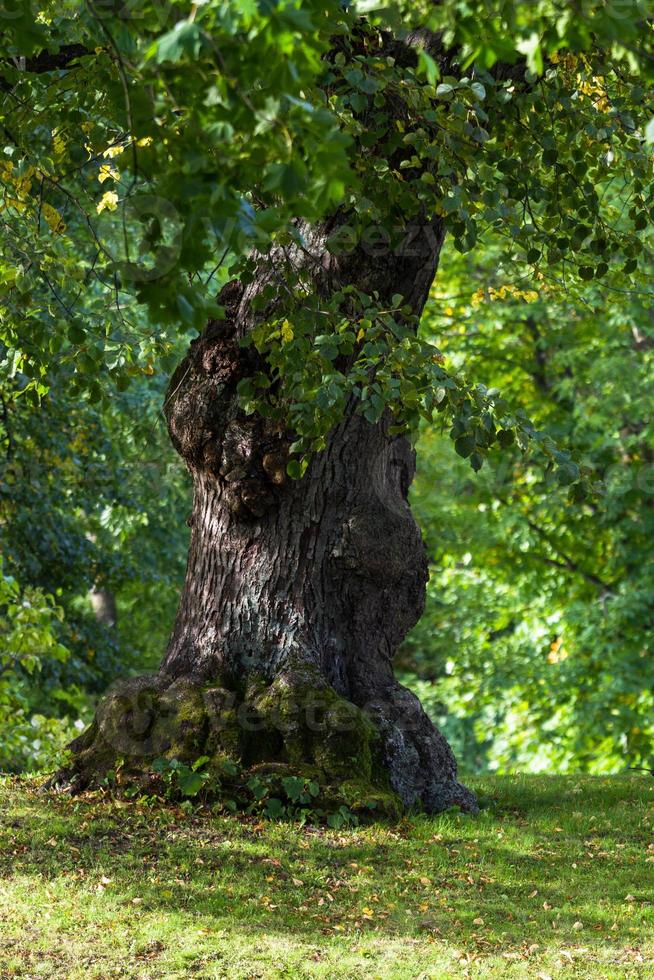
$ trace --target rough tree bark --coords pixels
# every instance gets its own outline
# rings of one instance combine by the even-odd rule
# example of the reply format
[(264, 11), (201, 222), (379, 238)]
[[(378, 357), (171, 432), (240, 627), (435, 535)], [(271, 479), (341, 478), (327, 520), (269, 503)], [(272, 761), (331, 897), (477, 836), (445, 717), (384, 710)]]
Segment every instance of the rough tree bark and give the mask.
[(458, 782), (454, 755), (413, 694), (395, 680), (392, 665), (395, 649), (423, 612), (427, 566), (422, 537), (406, 502), (416, 463), (408, 440), (390, 434), (389, 418), (371, 425), (349, 404), (343, 418), (299, 482), (285, 476), (290, 436), (259, 416), (245, 416), (235, 395), (238, 381), (252, 373), (252, 351), (239, 343), (267, 311), (255, 313), (253, 301), (271, 282), (277, 289), (277, 313), (284, 302), (283, 268), (305, 269), (321, 296), (350, 284), (388, 304), (396, 293), (420, 316), (437, 268), (443, 235), (441, 219), (411, 218), (401, 231), (401, 248), (356, 248), (349, 253), (333, 254), (325, 243), (348, 218), (340, 213), (318, 227), (302, 227), (303, 245), (261, 257), (254, 278), (245, 285), (233, 280), (220, 293), (226, 318), (209, 323), (172, 378), (165, 406), (171, 439), (193, 476), (194, 496), (187, 574), (175, 626), (158, 676), (124, 682), (105, 699), (91, 728), (77, 740), (67, 777), (81, 787), (97, 780), (121, 756), (136, 769), (159, 754), (190, 759), (206, 753), (217, 767), (226, 757), (247, 768), (277, 766), (282, 771), (309, 772), (332, 787), (334, 797), (350, 804), (372, 799), (385, 809), (417, 805), (432, 813), (455, 805), (474, 811), (475, 796)]
[[(221, 293), (226, 319), (209, 323), (173, 376), (165, 405), (171, 438), (194, 478), (194, 500), (187, 574), (174, 630), (158, 676), (123, 683), (101, 705), (95, 725), (77, 741), (74, 768), (80, 786), (90, 783), (120, 755), (142, 760), (164, 753), (191, 758), (201, 752), (231, 756), (246, 767), (275, 762), (316, 771), (343, 787), (346, 800), (389, 789), (405, 806), (418, 805), (433, 813), (453, 805), (475, 809), (475, 796), (458, 782), (455, 757), (414, 696), (394, 679), (392, 661), (397, 646), (422, 614), (428, 567), (421, 535), (408, 506), (407, 495), (414, 472), (414, 454), (406, 438), (389, 435), (389, 419), (371, 425), (357, 411), (354, 401), (301, 481), (285, 476), (289, 434), (242, 412), (235, 392), (238, 381), (252, 372), (251, 353), (238, 344), (257, 320), (251, 301), (275, 275), (276, 262), (262, 259), (259, 274), (245, 287), (233, 280)], [(334, 256), (324, 249), (335, 222), (304, 231), (305, 251), (290, 255), (292, 263), (315, 262), (321, 291), (352, 283), (388, 303), (399, 292), (417, 315), (422, 311), (438, 262), (443, 233), (439, 220), (408, 227), (401, 250)]]

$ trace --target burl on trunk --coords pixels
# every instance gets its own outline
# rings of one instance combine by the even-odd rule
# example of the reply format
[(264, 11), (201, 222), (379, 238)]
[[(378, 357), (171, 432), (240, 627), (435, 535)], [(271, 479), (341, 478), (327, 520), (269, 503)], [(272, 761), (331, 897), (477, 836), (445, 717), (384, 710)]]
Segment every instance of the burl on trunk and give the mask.
[[(286, 476), (289, 435), (259, 416), (244, 415), (235, 392), (238, 381), (252, 371), (251, 351), (240, 343), (262, 314), (253, 312), (252, 299), (276, 278), (283, 263), (314, 264), (314, 287), (324, 293), (350, 283), (384, 301), (399, 293), (419, 316), (436, 270), (443, 234), (439, 221), (417, 222), (402, 237), (404, 248), (331, 254), (325, 244), (336, 222), (320, 228), (303, 229), (303, 248), (260, 260), (258, 275), (244, 287), (235, 279), (220, 294), (226, 317), (209, 323), (174, 374), (165, 404), (171, 439), (192, 473), (194, 488), (191, 539), (186, 579), (170, 643), (158, 674), (120, 684), (101, 704), (94, 725), (75, 742), (71, 773), (80, 787), (97, 781), (120, 755), (136, 771), (159, 755), (189, 760), (205, 754), (219, 767), (227, 758), (254, 772), (267, 769), (309, 774), (331, 788), (332, 797), (354, 806), (369, 799), (386, 811), (415, 805), (433, 813), (457, 804), (468, 811), (477, 808), (473, 794), (457, 781), (456, 761), (445, 739), (426, 716), (417, 698), (393, 678), (393, 652), (423, 612), (427, 564), (421, 535), (408, 506), (407, 495), (414, 473), (414, 454), (407, 439), (389, 434), (389, 418), (372, 425), (358, 413), (354, 400), (301, 481)], [(284, 303), (281, 286), (277, 307)]]

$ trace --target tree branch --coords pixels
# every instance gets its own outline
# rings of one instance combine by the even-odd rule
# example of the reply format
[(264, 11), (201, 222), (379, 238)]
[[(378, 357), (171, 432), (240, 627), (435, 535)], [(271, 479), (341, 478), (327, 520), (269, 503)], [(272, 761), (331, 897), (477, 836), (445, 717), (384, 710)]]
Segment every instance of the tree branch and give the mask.
[(78, 43), (62, 46), (57, 53), (45, 50), (33, 57), (26, 59), (21, 67), (25, 71), (36, 74), (40, 74), (67, 68), (74, 61), (78, 58), (93, 53), (84, 45)]
[(598, 587), (611, 591), (613, 588), (613, 584), (605, 581), (594, 574), (584, 569), (576, 562), (552, 539), (551, 535), (542, 528), (536, 524), (525, 514), (524, 516), (528, 525), (540, 538), (546, 542), (559, 557), (558, 559), (551, 558), (546, 556), (538, 556), (545, 562), (556, 567), (560, 567), (579, 574), (589, 582)]
[(7, 460), (12, 460), (14, 449), (14, 443), (9, 420), (8, 409), (8, 405), (3, 395), (0, 392), (0, 403), (2, 407), (2, 419), (5, 430), (7, 447), (6, 448), (6, 456)]

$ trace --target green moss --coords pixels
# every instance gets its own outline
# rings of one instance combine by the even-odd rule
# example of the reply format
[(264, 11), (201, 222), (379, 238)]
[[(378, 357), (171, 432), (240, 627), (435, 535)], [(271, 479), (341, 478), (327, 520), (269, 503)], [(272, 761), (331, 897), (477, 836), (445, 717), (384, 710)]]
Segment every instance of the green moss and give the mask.
[(365, 780), (350, 779), (339, 784), (338, 791), (343, 803), (356, 813), (364, 813), (374, 816), (383, 816), (395, 820), (401, 817), (404, 807), (398, 795), (391, 790), (376, 786)]
[(376, 728), (363, 712), (348, 702), (339, 699), (339, 703), (333, 705), (327, 715), (327, 724), (324, 732), (315, 733), (312, 745), (313, 755), (317, 764), (331, 777), (341, 779), (353, 774), (362, 779), (370, 780), (372, 769), (372, 746), (378, 736)]
[(199, 727), (206, 723), (207, 710), (204, 702), (202, 689), (190, 685), (173, 695), (173, 704), (176, 710), (176, 717), (180, 725), (186, 723), (193, 724)]
[(155, 723), (161, 727), (160, 733), (162, 743), (169, 739), (169, 747), (162, 753), (165, 758), (171, 759), (175, 758), (185, 762), (191, 762), (204, 753), (208, 736), (209, 720), (201, 689), (196, 685), (186, 683), (182, 684), (177, 683), (163, 693), (161, 699), (162, 713)]
[(264, 741), (273, 731), (281, 735), (285, 758), (294, 763), (307, 762), (320, 768), (329, 779), (342, 779), (353, 774), (364, 779), (370, 779), (372, 767), (372, 745), (378, 736), (375, 726), (359, 708), (340, 696), (327, 684), (318, 671), (308, 667), (285, 671), (252, 704), (263, 724), (258, 741)]
[[(121, 756), (126, 760), (122, 771), (137, 781), (145, 774), (150, 775), (152, 761), (160, 756), (190, 764), (201, 756), (209, 756), (208, 771), (224, 784), (226, 770), (239, 773), (239, 782), (246, 783), (248, 774), (263, 772), (280, 775), (294, 775), (317, 782), (324, 790), (324, 799), (315, 803), (328, 809), (343, 804), (363, 812), (371, 802), (378, 813), (397, 815), (401, 808), (397, 797), (385, 784), (383, 774), (373, 775), (373, 749), (378, 736), (374, 724), (360, 709), (337, 694), (314, 667), (303, 665), (283, 671), (270, 683), (253, 674), (244, 685), (241, 696), (221, 685), (198, 685), (182, 679), (165, 688), (157, 688), (157, 680), (132, 679), (106, 699), (98, 713), (98, 719), (76, 743), (73, 767), (89, 783), (98, 785)], [(134, 752), (126, 735), (135, 713), (143, 731), (133, 742)]]

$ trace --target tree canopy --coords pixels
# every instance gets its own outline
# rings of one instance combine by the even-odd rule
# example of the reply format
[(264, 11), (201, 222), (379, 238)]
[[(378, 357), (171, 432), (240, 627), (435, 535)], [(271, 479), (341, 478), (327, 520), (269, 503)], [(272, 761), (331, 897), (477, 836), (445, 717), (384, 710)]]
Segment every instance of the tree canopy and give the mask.
[[(327, 306), (312, 295), (310, 271), (293, 269), (292, 248), (303, 248), (303, 226), (337, 210), (343, 216), (331, 247), (337, 255), (361, 242), (369, 248), (402, 249), (407, 216), (441, 215), (457, 248), (467, 252), (492, 231), (511, 260), (569, 290), (591, 282), (630, 290), (646, 283), (650, 213), (652, 33), (647, 2), (524, 3), (356, 4), (296, 2), (139, 3), (42, 4), (15, 3), (5, 15), (2, 44), (3, 208), (2, 337), (11, 369), (38, 398), (54, 365), (70, 374), (71, 388), (98, 400), (139, 373), (164, 369), (178, 329), (199, 329), (219, 312), (216, 283), (231, 275), (245, 276), (256, 252), (275, 254), (288, 297), (249, 339), (265, 356), (269, 367), (242, 386), (243, 403), (291, 423), (298, 436), (292, 468), (299, 474), (354, 392), (367, 418), (377, 419), (389, 405), (401, 427), (441, 410), (451, 422), (457, 451), (479, 469), (491, 446), (534, 435), (527, 421), (477, 376), (468, 380), (444, 363), (437, 342), (416, 338), (399, 294), (390, 310), (367, 294), (335, 295)], [(575, 484), (580, 472), (544, 438), (539, 447), (557, 464), (562, 482)], [(357, 353), (346, 372), (337, 367), (339, 355)], [(272, 382), (283, 377), (283, 396)]]

